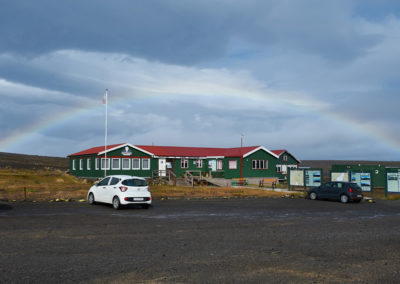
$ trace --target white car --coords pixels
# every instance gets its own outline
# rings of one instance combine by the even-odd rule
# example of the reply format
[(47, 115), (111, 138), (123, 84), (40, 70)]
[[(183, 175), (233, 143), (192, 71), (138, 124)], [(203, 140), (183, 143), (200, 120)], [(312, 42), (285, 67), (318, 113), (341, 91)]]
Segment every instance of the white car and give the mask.
[(94, 204), (97, 202), (113, 204), (114, 209), (119, 209), (122, 205), (135, 204), (140, 204), (142, 207), (147, 209), (151, 204), (152, 200), (149, 188), (144, 178), (134, 176), (122, 175), (112, 175), (104, 178), (90, 188), (88, 192), (87, 199), (89, 204)]

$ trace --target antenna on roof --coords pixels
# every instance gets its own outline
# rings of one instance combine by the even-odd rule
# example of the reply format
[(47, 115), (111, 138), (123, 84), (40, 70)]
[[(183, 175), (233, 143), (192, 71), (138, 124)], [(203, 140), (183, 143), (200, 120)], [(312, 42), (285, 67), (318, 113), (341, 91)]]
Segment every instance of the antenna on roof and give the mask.
[(243, 142), (244, 134), (241, 134), (241, 147), (243, 147)]

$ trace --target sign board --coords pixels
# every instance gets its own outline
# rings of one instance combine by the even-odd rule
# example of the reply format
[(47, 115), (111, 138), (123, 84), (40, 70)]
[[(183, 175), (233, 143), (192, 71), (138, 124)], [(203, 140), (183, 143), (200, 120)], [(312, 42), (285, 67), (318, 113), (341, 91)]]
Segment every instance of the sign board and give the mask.
[(332, 182), (337, 181), (349, 182), (350, 178), (349, 177), (349, 172), (331, 172), (331, 180)]
[(322, 173), (321, 170), (307, 170), (306, 168), (305, 173), (305, 185), (310, 187), (319, 186), (321, 185), (322, 177), (321, 178)]
[(290, 186), (304, 186), (304, 170), (299, 170), (293, 169), (291, 170), (290, 171), (290, 177), (289, 182), (290, 180)]
[(387, 191), (390, 192), (395, 192), (399, 193), (400, 191), (400, 172), (388, 172), (387, 175)]
[(356, 172), (351, 172), (351, 182), (356, 183), (361, 187), (363, 191), (371, 191), (372, 188), (371, 183), (371, 175), (370, 173)]

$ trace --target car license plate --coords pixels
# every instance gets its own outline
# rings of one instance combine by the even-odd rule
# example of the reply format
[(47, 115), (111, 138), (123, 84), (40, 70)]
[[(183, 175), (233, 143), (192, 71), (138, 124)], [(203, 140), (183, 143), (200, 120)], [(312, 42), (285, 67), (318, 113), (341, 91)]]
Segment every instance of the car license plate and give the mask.
[(357, 195), (357, 197), (362, 197), (362, 195)]
[(134, 201), (143, 201), (145, 199), (141, 198), (134, 198)]

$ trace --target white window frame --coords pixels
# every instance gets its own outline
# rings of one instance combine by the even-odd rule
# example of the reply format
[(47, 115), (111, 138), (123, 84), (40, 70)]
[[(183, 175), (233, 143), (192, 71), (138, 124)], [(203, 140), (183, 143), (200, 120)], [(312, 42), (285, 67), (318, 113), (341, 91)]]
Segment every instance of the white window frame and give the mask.
[(76, 170), (76, 159), (73, 159), (72, 162), (72, 170)]
[(89, 156), (87, 159), (87, 170), (91, 170), (91, 159)]
[(219, 170), (223, 170), (223, 160), (217, 160), (217, 162), (216, 169)]
[(232, 170), (233, 169), (237, 169), (237, 160), (229, 160), (228, 163), (228, 168)]
[[(140, 164), (140, 158), (132, 158), (132, 169), (135, 170), (140, 170), (140, 166), (141, 162)], [(138, 162), (138, 167), (135, 168), (134, 165), (134, 160), (137, 160)]]
[(252, 160), (252, 169), (257, 169), (255, 170), (261, 169), (259, 170), (264, 170), (268, 169), (269, 164), (268, 161), (269, 160)]
[[(121, 165), (123, 170), (130, 170), (130, 165), (131, 159), (129, 158), (122, 158)], [(126, 167), (124, 167), (124, 161), (128, 161), (128, 166)]]
[(99, 158), (95, 158), (95, 170), (99, 170)]
[(83, 170), (83, 160), (81, 157), (79, 160), (79, 169), (82, 170)]
[[(112, 158), (111, 163), (112, 170), (120, 170), (121, 168), (121, 159), (119, 158)], [(114, 167), (114, 161), (118, 161), (118, 166), (116, 167)]]
[[(150, 170), (151, 166), (150, 168), (150, 158), (142, 158), (142, 170)], [(143, 166), (145, 165), (144, 161), (147, 160), (148, 162), (148, 167)]]
[[(101, 158), (101, 170), (109, 170), (110, 168), (110, 158)], [(103, 162), (104, 160), (104, 164), (103, 166)]]
[(199, 159), (195, 161), (196, 167), (197, 168), (202, 168), (203, 166), (203, 160), (201, 159)]
[(188, 159), (181, 159), (181, 167), (182, 169), (186, 169), (190, 166), (189, 165)]
[(282, 172), (282, 168), (281, 165), (276, 165), (276, 169), (278, 173), (281, 173)]
[(286, 153), (284, 156), (283, 154), (283, 159), (281, 160), (286, 161), (288, 160), (288, 157)]

